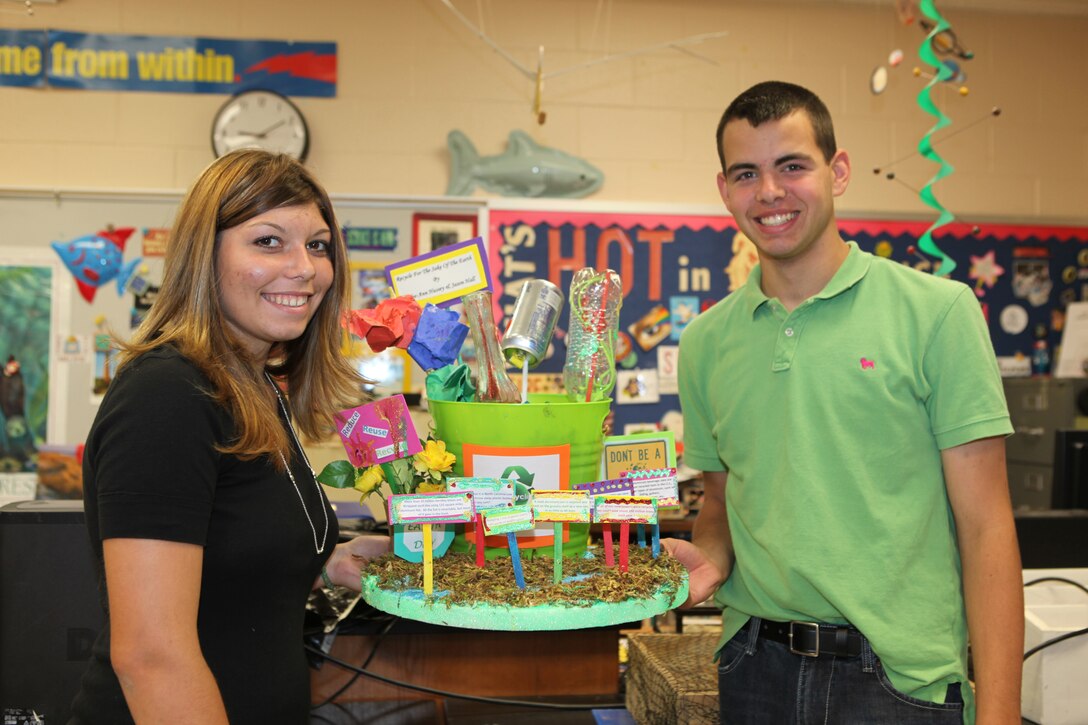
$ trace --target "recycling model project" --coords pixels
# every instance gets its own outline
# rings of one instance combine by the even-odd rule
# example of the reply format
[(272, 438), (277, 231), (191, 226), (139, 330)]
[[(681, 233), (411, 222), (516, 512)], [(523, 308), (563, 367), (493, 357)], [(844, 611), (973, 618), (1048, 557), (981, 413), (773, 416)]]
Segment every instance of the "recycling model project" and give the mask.
[[(675, 468), (631, 469), (602, 481), (603, 425), (615, 383), (614, 349), (622, 297), (620, 277), (612, 270), (579, 269), (567, 295), (548, 280), (532, 280), (522, 285), (506, 332), (500, 337), (483, 243), (479, 237), (388, 266), (386, 272), (394, 296), (371, 309), (352, 311), (346, 325), (376, 353), (390, 346), (402, 347), (427, 372), (426, 391), (435, 426), (422, 441), (417, 434), (402, 396), (394, 395), (338, 414), (335, 421), (349, 459), (330, 463), (317, 478), (325, 484), (383, 498), (393, 538), (393, 553), (371, 562), (361, 577), (363, 598), (377, 609), (416, 620), (468, 628), (510, 630), (552, 630), (605, 626), (647, 618), (683, 604), (688, 594), (686, 571), (659, 544), (658, 509), (679, 506)], [(546, 357), (567, 298), (569, 309), (563, 395), (530, 394), (527, 385), (528, 371)], [(471, 334), (475, 372), (462, 359), (462, 344)], [(588, 546), (590, 525), (601, 526), (602, 543)], [(461, 304), (467, 326), (450, 307)], [(509, 364), (520, 377), (520, 388), (506, 368)]]

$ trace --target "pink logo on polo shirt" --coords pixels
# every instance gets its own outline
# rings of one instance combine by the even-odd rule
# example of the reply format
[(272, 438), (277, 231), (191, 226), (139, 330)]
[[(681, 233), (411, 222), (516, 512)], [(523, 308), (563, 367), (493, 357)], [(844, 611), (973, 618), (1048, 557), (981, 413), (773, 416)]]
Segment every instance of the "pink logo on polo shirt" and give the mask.
[(864, 357), (860, 358), (861, 370), (875, 369), (875, 361), (870, 360)]

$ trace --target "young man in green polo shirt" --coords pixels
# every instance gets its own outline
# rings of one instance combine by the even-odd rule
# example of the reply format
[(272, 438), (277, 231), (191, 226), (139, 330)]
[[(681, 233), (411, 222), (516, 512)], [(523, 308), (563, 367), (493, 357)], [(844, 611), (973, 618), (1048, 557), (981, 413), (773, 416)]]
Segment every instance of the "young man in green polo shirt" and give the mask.
[[(992, 723), (1018, 723), (1023, 622), (1020, 563), (1006, 477), (1003, 436), (1012, 433), (992, 346), (976, 299), (967, 286), (864, 253), (838, 235), (833, 200), (846, 190), (850, 177), (850, 157), (836, 146), (830, 114), (814, 93), (795, 85), (768, 81), (745, 91), (727, 107), (717, 130), (720, 194), (740, 230), (755, 243), (760, 261), (745, 285), (690, 323), (680, 342), (679, 383), (685, 426), (685, 464), (704, 472), (705, 502), (694, 524), (693, 543), (667, 539), (667, 548), (689, 569), (692, 602), (714, 596), (724, 612), (719, 672), (722, 723), (973, 723)], [(967, 679), (967, 635), (971, 637), (977, 697)]]

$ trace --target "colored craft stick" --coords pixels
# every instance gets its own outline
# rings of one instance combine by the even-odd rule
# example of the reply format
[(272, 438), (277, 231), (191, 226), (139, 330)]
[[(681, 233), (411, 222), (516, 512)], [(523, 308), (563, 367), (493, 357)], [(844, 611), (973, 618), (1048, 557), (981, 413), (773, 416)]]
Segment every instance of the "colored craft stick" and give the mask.
[(629, 553), (628, 549), (629, 529), (630, 524), (625, 521), (620, 523), (620, 556), (619, 567), (621, 572), (628, 572), (628, 557)]
[(484, 568), (485, 562), (485, 548), (483, 518), (481, 513), (477, 513), (476, 519), (475, 536), (476, 559), (474, 564), (479, 568)]
[(615, 564), (614, 560), (612, 536), (611, 524), (606, 522), (607, 523), (603, 523), (603, 535), (605, 554), (605, 563), (608, 568), (612, 568)]
[(422, 526), (423, 550), (423, 560), (424, 574), (423, 591), (425, 596), (431, 596), (433, 592), (433, 562), (432, 525), (425, 522)]
[(555, 522), (553, 525), (554, 536), (553, 553), (553, 584), (559, 584), (562, 579), (563, 555), (562, 530), (563, 523)]
[(640, 523), (637, 526), (637, 538), (638, 544), (640, 548), (646, 548), (646, 539), (645, 528), (644, 524)]
[(522, 589), (526, 588), (520, 557), (517, 539), (515, 532), (507, 532), (507, 539), (514, 572), (515, 580), (518, 587)]
[(660, 551), (660, 528), (659, 524), (654, 524), (652, 530), (652, 555), (654, 559), (658, 558)]

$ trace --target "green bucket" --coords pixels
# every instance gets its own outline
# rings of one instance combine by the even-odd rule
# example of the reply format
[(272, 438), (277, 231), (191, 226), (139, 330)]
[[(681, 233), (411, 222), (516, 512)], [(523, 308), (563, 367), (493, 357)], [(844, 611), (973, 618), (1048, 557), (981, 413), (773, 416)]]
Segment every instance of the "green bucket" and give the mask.
[[(437, 437), (446, 443), (447, 450), (457, 457), (452, 475), (464, 477), (464, 445), (470, 444), (494, 448), (538, 448), (569, 445), (568, 480), (570, 486), (599, 480), (603, 440), (602, 424), (609, 411), (611, 400), (572, 403), (565, 395), (545, 394), (530, 394), (528, 403), (514, 404), (445, 401), (431, 400), (429, 406), (435, 425)], [(575, 556), (585, 552), (588, 536), (589, 524), (569, 524), (569, 541), (564, 543), (563, 556)], [(519, 548), (522, 557), (552, 556), (552, 547), (546, 546), (537, 548)], [(452, 551), (467, 551), (472, 545), (461, 531), (451, 546)], [(485, 552), (489, 559), (507, 552), (506, 548), (488, 547)], [(473, 475), (483, 475), (477, 470)]]

